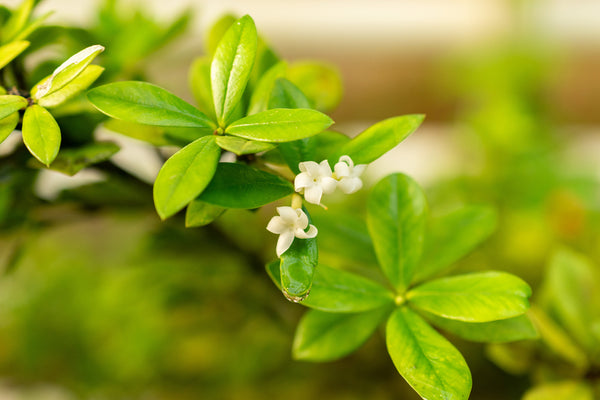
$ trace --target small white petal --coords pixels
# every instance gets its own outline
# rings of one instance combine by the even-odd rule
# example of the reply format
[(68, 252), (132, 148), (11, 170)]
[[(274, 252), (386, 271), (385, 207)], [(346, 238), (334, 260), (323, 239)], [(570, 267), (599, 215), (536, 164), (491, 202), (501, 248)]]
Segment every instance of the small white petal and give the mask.
[(351, 171), (349, 165), (344, 162), (339, 162), (335, 164), (334, 168), (337, 178), (339, 179), (350, 176)]
[(303, 230), (308, 226), (308, 218), (306, 214), (304, 213), (302, 209), (296, 209), (298, 215), (298, 219), (295, 225), (295, 227), (299, 228)]
[(354, 166), (354, 164), (351, 158), (347, 155), (344, 155), (339, 158), (339, 162), (343, 162), (347, 164), (350, 168), (351, 170)]
[(319, 165), (320, 169), (319, 174), (321, 176), (329, 176), (329, 178), (332, 174), (332, 171), (330, 166), (327, 160), (323, 160)]
[(360, 165), (356, 165), (353, 170), (353, 175), (354, 177), (358, 177), (362, 175), (368, 166), (365, 164), (358, 164)]
[(295, 177), (294, 182), (295, 189), (298, 193), (302, 188), (311, 187), (314, 183), (313, 178), (311, 178), (309, 174), (305, 172), (302, 172)]
[(331, 177), (322, 177), (320, 181), (320, 185), (324, 193), (333, 193), (337, 187), (338, 181)]
[(304, 189), (304, 197), (307, 202), (314, 204), (320, 204), (320, 201), (323, 193), (323, 189), (319, 185), (315, 185)]
[(283, 206), (281, 207), (277, 207), (277, 211), (285, 223), (294, 226), (298, 218), (296, 211), (291, 207), (287, 206)]
[(294, 233), (297, 238), (304, 239), (313, 238), (317, 236), (318, 231), (316, 227), (315, 226), (311, 224), (308, 231), (306, 233), (304, 230), (298, 229), (295, 230)]
[(306, 172), (313, 178), (317, 177), (320, 175), (320, 171), (319, 164), (313, 161), (305, 161), (307, 162), (303, 162), (299, 163), (299, 168), (301, 172)]
[(350, 194), (355, 192), (361, 189), (363, 184), (360, 178), (352, 177), (354, 178), (345, 178), (341, 180), (338, 184), (338, 186), (342, 192), (346, 194)]
[(282, 217), (277, 216), (273, 216), (275, 217), (272, 217), (268, 224), (266, 228), (269, 232), (271, 232), (275, 234), (281, 234), (285, 232), (286, 231), (290, 230), (290, 225), (285, 222)]
[(276, 252), (278, 257), (282, 257), (281, 256), (286, 250), (288, 250), (292, 243), (294, 239), (294, 233), (291, 231), (287, 231), (279, 236), (276, 248)]

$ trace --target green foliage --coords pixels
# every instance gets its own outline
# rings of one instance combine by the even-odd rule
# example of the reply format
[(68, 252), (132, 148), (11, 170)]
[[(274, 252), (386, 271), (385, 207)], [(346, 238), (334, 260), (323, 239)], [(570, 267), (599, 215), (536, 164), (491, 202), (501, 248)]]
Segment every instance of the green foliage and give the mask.
[(26, 109), (23, 119), (23, 141), (29, 150), (39, 161), (48, 166), (53, 162), (58, 153), (61, 141), (60, 129), (56, 121), (46, 109), (38, 105), (32, 105)]

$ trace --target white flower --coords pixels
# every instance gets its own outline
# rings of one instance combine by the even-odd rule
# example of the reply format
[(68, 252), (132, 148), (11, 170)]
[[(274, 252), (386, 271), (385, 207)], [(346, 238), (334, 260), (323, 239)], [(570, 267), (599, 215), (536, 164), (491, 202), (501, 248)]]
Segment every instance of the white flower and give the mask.
[(334, 165), (335, 174), (338, 180), (338, 187), (346, 194), (351, 194), (361, 189), (363, 185), (360, 175), (363, 173), (367, 166), (366, 164), (355, 165), (350, 157), (346, 155), (340, 157), (339, 162)]
[(313, 161), (301, 162), (299, 166), (301, 173), (296, 176), (294, 183), (296, 192), (303, 192), (305, 200), (313, 204), (320, 204), (323, 193), (331, 193), (336, 189), (337, 182), (332, 176), (332, 171), (327, 160), (324, 160), (319, 164)]
[(271, 232), (280, 235), (276, 247), (277, 256), (280, 257), (291, 245), (295, 237), (302, 239), (312, 238), (316, 237), (318, 230), (312, 223), (306, 233), (305, 230), (309, 225), (307, 215), (299, 208), (295, 209), (291, 207), (285, 206), (276, 208), (280, 216), (275, 216), (270, 220), (266, 229)]

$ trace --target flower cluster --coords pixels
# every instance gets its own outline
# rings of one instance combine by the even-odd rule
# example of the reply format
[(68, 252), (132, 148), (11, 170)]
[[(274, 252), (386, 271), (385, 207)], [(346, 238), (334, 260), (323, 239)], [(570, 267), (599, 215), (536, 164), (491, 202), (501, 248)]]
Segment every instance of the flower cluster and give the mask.
[[(355, 166), (350, 156), (343, 155), (335, 165), (333, 172), (327, 160), (317, 163), (313, 161), (299, 162), (300, 173), (296, 176), (294, 181), (295, 191), (303, 195), (306, 201), (313, 204), (321, 205), (321, 198), (324, 193), (333, 193), (337, 187), (345, 194), (350, 194), (362, 189), (362, 181), (360, 177), (367, 166), (363, 164)], [(291, 207), (277, 207), (279, 216), (274, 216), (267, 225), (267, 231), (280, 235), (276, 247), (276, 251), (278, 258), (290, 247), (295, 237), (302, 239), (315, 238), (318, 232), (315, 226), (309, 223), (308, 218), (302, 209), (302, 198), (298, 195), (294, 195)]]

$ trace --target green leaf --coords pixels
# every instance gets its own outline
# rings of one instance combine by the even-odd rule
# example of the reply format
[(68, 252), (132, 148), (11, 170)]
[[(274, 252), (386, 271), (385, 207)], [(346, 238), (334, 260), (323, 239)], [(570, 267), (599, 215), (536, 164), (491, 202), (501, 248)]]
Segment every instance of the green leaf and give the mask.
[[(289, 249), (282, 254), (280, 258), (280, 271), (282, 291), (288, 299), (295, 302), (299, 302), (303, 300), (307, 297), (312, 286), (315, 269), (318, 263), (318, 250), (316, 238), (303, 239), (295, 238)], [(310, 222), (311, 220), (309, 213), (303, 208)]]
[(114, 118), (142, 124), (158, 126), (189, 127), (201, 128), (212, 132), (217, 127), (208, 117), (190, 104), (160, 87), (144, 82), (126, 81), (104, 85), (89, 91), (87, 95), (91, 103), (102, 112)]
[(212, 119), (216, 119), (211, 88), (210, 67), (211, 63), (209, 57), (200, 57), (195, 59), (190, 68), (189, 75), (189, 81), (192, 92), (200, 110), (202, 111)]
[(22, 40), (21, 41), (17, 41), (9, 43), (0, 47), (0, 69), (4, 68), (8, 64), (13, 60), (27, 48), (31, 42)]
[(19, 121), (19, 113), (16, 111), (0, 120), (0, 143), (2, 143), (15, 129)]
[(49, 167), (50, 169), (72, 176), (88, 166), (107, 160), (119, 151), (120, 147), (111, 142), (94, 142), (78, 148), (73, 148), (63, 149)]
[(104, 51), (104, 47), (99, 45), (94, 45), (83, 50), (72, 56), (58, 67), (54, 71), (52, 75), (36, 85), (32, 90), (31, 95), (34, 100), (39, 100), (56, 92), (63, 88), (83, 72), (86, 68), (100, 52)]
[(272, 109), (237, 120), (226, 128), (225, 132), (232, 135), (259, 141), (274, 142), (286, 142), (300, 139), (314, 135), (328, 128), (333, 122), (329, 117), (315, 110), (301, 109)]
[(270, 150), (276, 147), (275, 145), (265, 142), (259, 142), (253, 141), (231, 136), (217, 136), (216, 143), (223, 149), (232, 152), (238, 156), (248, 154), (252, 154)]
[(34, 0), (24, 0), (17, 9), (13, 11), (10, 17), (6, 22), (2, 28), (2, 38), (4, 42), (12, 41), (21, 31), (25, 26), (30, 16), (34, 6)]
[(200, 197), (201, 200), (207, 203), (223, 207), (253, 209), (267, 204), (294, 193), (294, 189), (292, 184), (286, 180), (280, 177), (254, 168), (243, 164), (231, 163), (219, 163), (213, 178)]
[(522, 400), (594, 400), (594, 394), (592, 389), (586, 381), (567, 380), (558, 382), (544, 383), (529, 390), (525, 394)]
[(153, 191), (156, 210), (161, 218), (165, 219), (179, 211), (202, 193), (211, 180), (215, 172), (221, 151), (216, 144), (214, 136), (203, 136), (180, 150), (167, 160), (159, 172), (155, 182)]
[(395, 288), (402, 292), (410, 283), (421, 256), (423, 244), (428, 211), (425, 196), (418, 184), (408, 176), (401, 174), (393, 174), (388, 176), (375, 185), (368, 200), (368, 211), (367, 220), (369, 232), (373, 242), (379, 263), (384, 273)]
[(298, 325), (294, 339), (292, 352), (294, 359), (319, 362), (336, 360), (353, 352), (365, 343), (372, 335), (378, 326), (389, 313), (389, 307), (383, 307), (379, 309), (361, 313), (352, 313), (336, 314), (313, 310), (306, 312)]
[[(53, 14), (53, 11), (50, 11), (37, 18), (22, 29), (18, 35), (16, 35), (14, 40), (21, 40), (25, 39), (34, 32), (39, 29), (48, 17)], [(31, 53), (31, 48), (29, 50)]]
[(319, 162), (325, 159), (330, 159), (333, 163), (337, 162), (337, 159), (329, 158), (333, 153), (350, 141), (349, 137), (341, 133), (327, 130), (313, 137), (315, 142), (315, 146), (314, 161)]
[(198, 199), (195, 199), (187, 206), (185, 223), (186, 227), (198, 227), (208, 225), (220, 216), (226, 211), (226, 208), (221, 207), (206, 203)]
[(226, 14), (214, 23), (207, 35), (205, 35), (206, 40), (205, 45), (206, 50), (209, 55), (214, 55), (221, 40), (230, 27), (236, 22), (237, 18), (230, 14)]
[[(285, 75), (287, 65), (283, 60), (272, 67), (261, 77), (253, 91), (250, 100), (247, 114), (252, 115), (266, 110), (269, 108), (278, 108), (276, 107), (269, 107), (269, 102), (271, 97), (271, 93), (277, 80)], [(292, 107), (284, 107), (288, 109)]]
[(527, 283), (515, 276), (504, 272), (488, 271), (490, 272), (474, 273), (439, 279), (422, 284), (409, 291), (406, 296), (410, 304), (415, 307), (442, 317), (469, 322), (486, 322), (510, 318), (523, 314), (529, 307), (528, 299), (531, 294), (531, 290)]
[(22, 109), (28, 106), (28, 101), (24, 98), (20, 96), (14, 95), (0, 95), (0, 119), (3, 119), (17, 111)]
[(216, 116), (220, 126), (224, 128), (230, 122), (230, 118), (240, 101), (246, 86), (255, 60), (257, 44), (257, 34), (254, 22), (250, 16), (246, 15), (232, 24), (219, 43), (211, 65), (211, 85)]
[(453, 334), (463, 339), (476, 342), (487, 343), (503, 343), (524, 340), (533, 340), (539, 338), (539, 334), (528, 317), (524, 315), (497, 321), (476, 323), (459, 321), (442, 318), (430, 313), (425, 313), (425, 318), (440, 329)]
[(147, 142), (155, 146), (163, 146), (173, 144), (167, 139), (165, 130), (159, 127), (140, 124), (123, 120), (109, 119), (103, 123), (104, 128), (129, 137)]
[(417, 129), (424, 120), (424, 115), (416, 114), (418, 115), (408, 115), (391, 118), (377, 123), (364, 131), (356, 137), (351, 140), (334, 154), (331, 158), (336, 160), (343, 155), (349, 155), (355, 164), (368, 164), (374, 161), (393, 148)]
[(452, 264), (459, 260), (470, 252), (493, 233), (497, 225), (497, 214), (494, 208), (483, 206), (467, 206), (450, 213), (432, 219), (428, 233), (426, 247), (420, 266), (415, 272), (414, 281), (421, 281), (447, 271)]
[(50, 94), (39, 99), (38, 104), (44, 107), (49, 108), (59, 106), (85, 90), (94, 83), (95, 80), (101, 75), (105, 68), (95, 65), (88, 65), (80, 74), (62, 88)]
[(388, 321), (386, 329), (386, 339), (388, 351), (398, 371), (414, 390), (423, 398), (429, 400), (464, 400), (468, 399), (472, 384), (470, 371), (464, 359), (458, 350), (446, 339), (437, 332), (420, 317), (408, 308), (404, 307), (395, 311)]
[(49, 166), (56, 157), (60, 148), (61, 138), (61, 134), (60, 129), (56, 121), (50, 113), (43, 107), (34, 104), (26, 109), (23, 119), (22, 128), (22, 134), (24, 143), (34, 157), (47, 166)]
[(321, 63), (311, 62), (303, 62), (301, 63), (294, 63), (288, 70), (287, 78), (300, 89), (310, 101), (314, 108), (324, 112), (334, 109), (339, 103), (342, 97), (343, 91), (343, 87), (339, 72), (334, 66)]
[(285, 78), (279, 78), (274, 83), (270, 96), (268, 104), (268, 109), (279, 108), (310, 108), (310, 104), (309, 101), (299, 88)]

